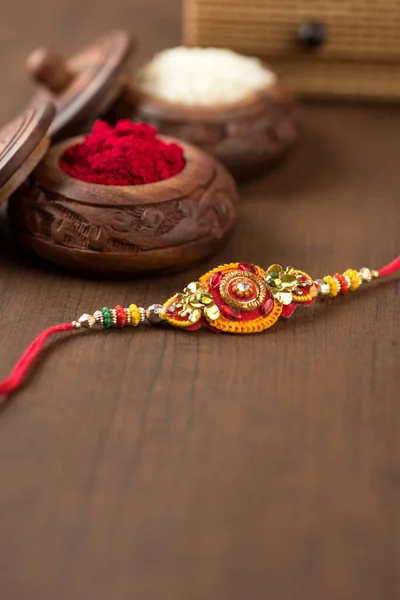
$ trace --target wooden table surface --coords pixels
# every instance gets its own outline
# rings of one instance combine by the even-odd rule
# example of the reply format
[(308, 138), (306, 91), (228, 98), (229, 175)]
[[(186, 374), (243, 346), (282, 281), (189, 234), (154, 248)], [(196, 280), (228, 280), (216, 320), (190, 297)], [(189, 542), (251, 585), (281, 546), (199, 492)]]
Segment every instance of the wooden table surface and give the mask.
[[(78, 335), (53, 344), (36, 366), (27, 384), (0, 412), (0, 597), (5, 600), (244, 600), (394, 600), (400, 597), (400, 518), (399, 281), (372, 283), (366, 290), (301, 311), (263, 335), (239, 337), (158, 329)], [(266, 266), (277, 261), (302, 267), (316, 277), (350, 267), (379, 267), (399, 253), (400, 221), (399, 108), (309, 104), (301, 108), (302, 139), (287, 161), (271, 175), (241, 187), (240, 216), (236, 231), (225, 250), (206, 264), (169, 277), (114, 282), (85, 279), (56, 270), (20, 253), (9, 238), (3, 213), (0, 234), (0, 376), (5, 376), (28, 342), (43, 328), (100, 306), (134, 301), (144, 305), (162, 300), (213, 265), (229, 260), (247, 260)], [(111, 26), (126, 26), (140, 36), (139, 60), (163, 47), (180, 43), (179, 0), (116, 0), (102, 3), (86, 0), (14, 0), (3, 13), (0, 23), (2, 92), (0, 98), (0, 114), (2, 123), (24, 106), (32, 90), (24, 77), (24, 57), (37, 43), (55, 44), (67, 53)]]

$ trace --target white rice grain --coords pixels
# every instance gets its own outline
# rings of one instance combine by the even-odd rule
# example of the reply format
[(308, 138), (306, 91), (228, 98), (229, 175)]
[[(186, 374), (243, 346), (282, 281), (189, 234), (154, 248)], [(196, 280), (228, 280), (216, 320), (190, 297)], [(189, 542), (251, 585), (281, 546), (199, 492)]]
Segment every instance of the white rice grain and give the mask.
[(137, 73), (137, 82), (141, 91), (167, 101), (188, 105), (210, 105), (231, 103), (242, 100), (247, 96), (273, 84), (276, 80), (275, 74), (264, 67), (259, 59), (242, 55), (227, 49), (188, 47), (181, 46), (166, 50), (158, 54)]

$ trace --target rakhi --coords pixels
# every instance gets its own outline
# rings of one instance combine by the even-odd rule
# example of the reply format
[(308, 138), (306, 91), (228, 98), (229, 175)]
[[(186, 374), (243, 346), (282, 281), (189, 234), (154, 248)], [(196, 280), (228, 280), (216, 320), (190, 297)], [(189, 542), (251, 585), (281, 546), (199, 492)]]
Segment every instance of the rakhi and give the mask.
[(361, 285), (374, 279), (392, 274), (400, 269), (400, 256), (380, 270), (374, 270), (364, 267), (359, 270), (351, 269), (315, 280), (305, 272), (293, 267), (282, 268), (278, 263), (265, 270), (250, 263), (233, 263), (222, 265), (209, 271), (197, 281), (189, 283), (181, 293), (177, 293), (162, 304), (153, 304), (146, 309), (135, 304), (125, 307), (118, 305), (112, 309), (105, 307), (90, 314), (86, 313), (72, 322), (51, 327), (40, 334), (30, 345), (15, 366), (9, 377), (0, 383), (0, 396), (6, 396), (16, 390), (22, 382), (30, 366), (49, 336), (59, 332), (93, 328), (99, 326), (107, 329), (112, 327), (121, 328), (128, 326), (135, 327), (144, 322), (154, 325), (165, 323), (191, 332), (205, 326), (214, 332), (224, 332), (244, 334), (261, 332), (271, 327), (280, 317), (289, 318), (298, 306), (309, 306), (319, 297), (333, 297), (357, 290)]

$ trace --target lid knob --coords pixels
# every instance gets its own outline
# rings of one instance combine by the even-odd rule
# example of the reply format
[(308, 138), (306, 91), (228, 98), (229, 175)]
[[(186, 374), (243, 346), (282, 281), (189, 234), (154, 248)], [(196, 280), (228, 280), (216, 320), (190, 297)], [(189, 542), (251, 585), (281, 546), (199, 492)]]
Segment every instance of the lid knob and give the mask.
[(54, 94), (60, 94), (67, 88), (74, 78), (74, 74), (69, 71), (66, 63), (61, 54), (51, 51), (46, 48), (38, 48), (31, 53), (27, 60), (26, 64), (28, 72), (33, 79)]

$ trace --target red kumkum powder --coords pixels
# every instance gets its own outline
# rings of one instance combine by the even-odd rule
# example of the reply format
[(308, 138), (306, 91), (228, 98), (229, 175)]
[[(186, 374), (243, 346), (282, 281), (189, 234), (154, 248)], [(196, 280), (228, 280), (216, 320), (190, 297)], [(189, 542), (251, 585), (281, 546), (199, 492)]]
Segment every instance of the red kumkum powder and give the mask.
[(99, 120), (94, 125), (91, 132), (85, 137), (83, 142), (67, 149), (60, 160), (59, 166), (64, 173), (76, 179), (86, 182), (105, 185), (124, 186), (133, 186), (152, 183), (167, 179), (179, 173), (185, 165), (183, 149), (175, 143), (166, 143), (157, 137), (157, 130), (153, 127), (143, 123), (135, 123), (127, 119), (119, 121), (114, 128), (107, 123)]

